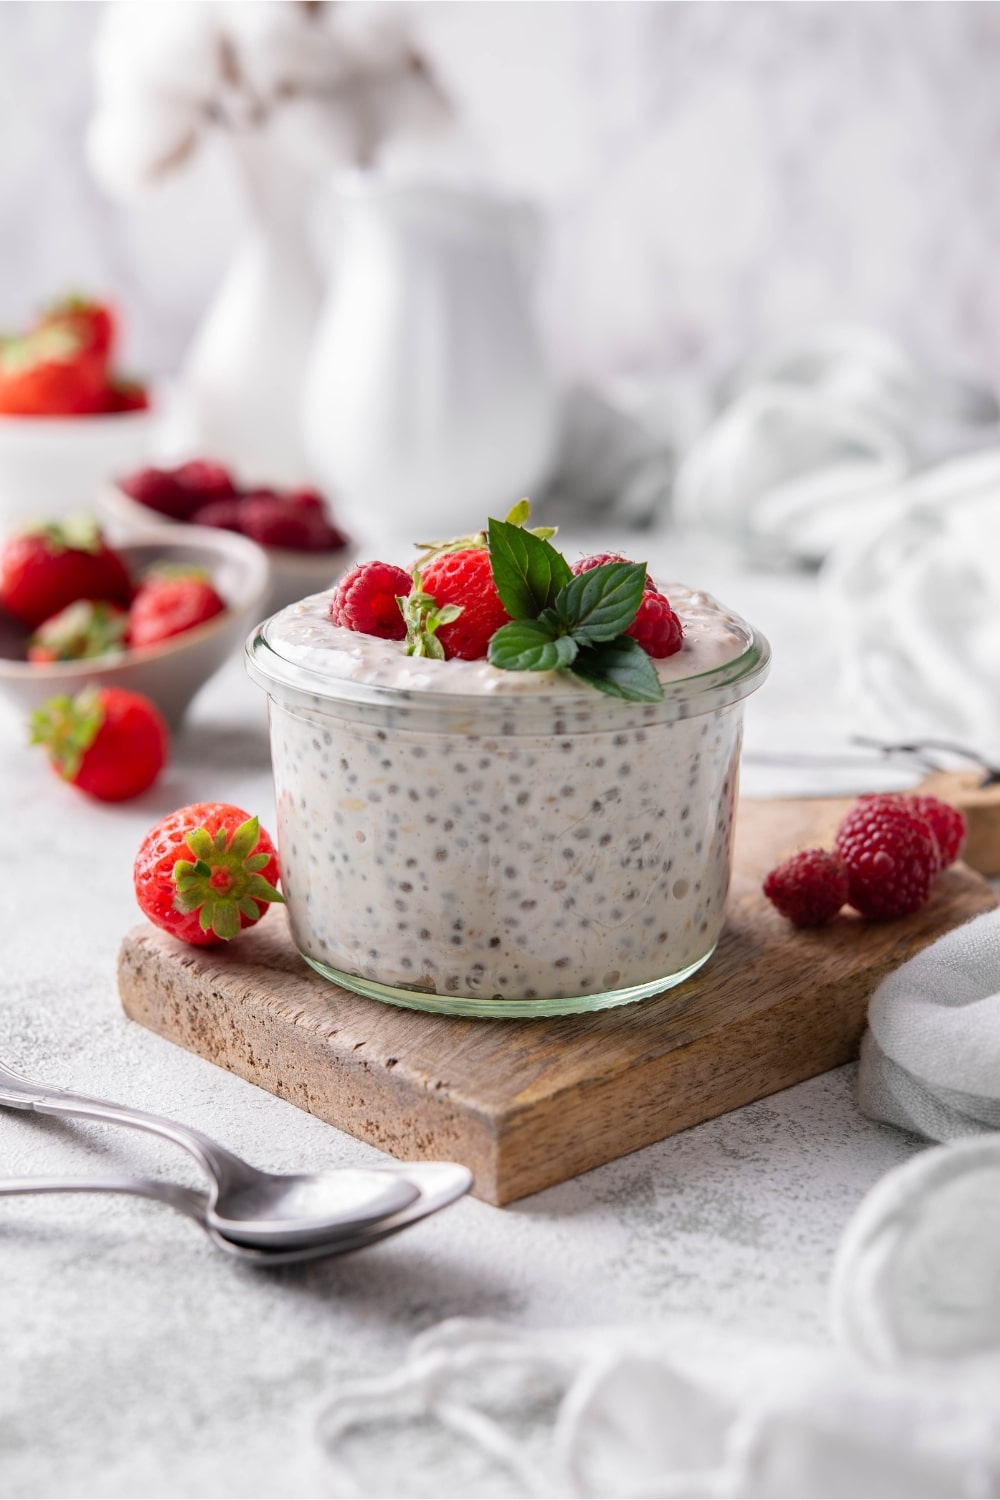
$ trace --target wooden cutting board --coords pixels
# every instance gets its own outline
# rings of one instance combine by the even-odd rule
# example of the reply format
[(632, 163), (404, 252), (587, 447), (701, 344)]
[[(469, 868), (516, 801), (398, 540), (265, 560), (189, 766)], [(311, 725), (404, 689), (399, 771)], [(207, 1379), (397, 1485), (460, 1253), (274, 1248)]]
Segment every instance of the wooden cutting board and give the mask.
[(878, 926), (845, 914), (829, 929), (798, 932), (777, 915), (759, 892), (764, 873), (791, 851), (832, 842), (833, 829), (853, 799), (741, 803), (726, 931), (714, 956), (695, 978), (655, 999), (589, 1015), (520, 1021), (455, 1019), (403, 1010), (345, 992), (319, 978), (295, 953), (281, 907), (229, 949), (192, 949), (145, 925), (130, 932), (120, 948), (119, 990), (127, 1015), (158, 1033), (401, 1159), (456, 1159), (474, 1171), (476, 1195), (497, 1205), (510, 1202), (850, 1060), (856, 1055), (869, 994), (885, 974), (947, 930), (997, 904), (990, 883), (961, 864), (939, 876), (931, 902), (912, 918)]

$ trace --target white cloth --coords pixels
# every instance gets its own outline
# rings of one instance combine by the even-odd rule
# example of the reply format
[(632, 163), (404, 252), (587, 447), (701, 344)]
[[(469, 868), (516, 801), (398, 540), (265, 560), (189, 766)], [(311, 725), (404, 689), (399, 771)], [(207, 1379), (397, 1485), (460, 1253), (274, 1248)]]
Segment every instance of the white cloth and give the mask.
[(1000, 696), (996, 688), (996, 665), (1000, 657), (1000, 447), (942, 464), (877, 501), (871, 518), (831, 552), (822, 577), (843, 664), (843, 694), (868, 732), (893, 739), (932, 738), (946, 732), (991, 759), (1000, 749)]
[(997, 437), (1000, 412), (993, 391), (948, 378), (924, 366), (886, 336), (865, 327), (835, 326), (813, 330), (760, 356), (730, 382), (720, 414), (687, 452), (677, 474), (673, 497), (674, 513), (680, 524), (723, 529), (770, 563), (821, 563), (837, 541), (871, 518), (873, 508), (891, 509), (893, 488), (916, 468)]
[(882, 982), (871, 1001), (859, 1096), (865, 1113), (933, 1136), (974, 1135), (924, 1153), (888, 1174), (864, 1199), (841, 1239), (830, 1288), (834, 1344), (820, 1350), (744, 1343), (725, 1329), (678, 1320), (650, 1328), (527, 1331), (478, 1320), (452, 1320), (416, 1339), (405, 1363), (392, 1374), (346, 1385), (323, 1417), (321, 1433), (343, 1493), (373, 1493), (350, 1467), (350, 1434), (355, 1428), (431, 1420), (492, 1458), (525, 1495), (750, 1497), (993, 1496), (1000, 1494), (1000, 1137), (993, 1133), (1000, 1120), (1000, 910), (985, 914), (948, 934)]
[(1000, 1128), (1000, 912), (998, 908), (956, 928), (887, 977), (874, 993), (869, 1008), (869, 1030), (863, 1042), (859, 1082), (859, 1104), (865, 1114), (941, 1141)]

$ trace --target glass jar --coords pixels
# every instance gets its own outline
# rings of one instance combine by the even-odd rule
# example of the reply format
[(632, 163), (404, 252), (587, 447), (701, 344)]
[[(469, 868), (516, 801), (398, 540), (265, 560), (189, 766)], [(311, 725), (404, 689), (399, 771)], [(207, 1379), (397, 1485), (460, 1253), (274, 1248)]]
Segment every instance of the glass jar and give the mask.
[[(283, 888), (294, 942), (314, 970), (347, 989), (402, 1006), (464, 1016), (525, 1017), (590, 1011), (641, 1000), (682, 982), (710, 958), (722, 930), (729, 881), (744, 699), (765, 680), (770, 654), (766, 639), (703, 595), (689, 596), (712, 607), (728, 632), (729, 658), (685, 676), (684, 652), (657, 665), (665, 691), (663, 702), (639, 703), (612, 698), (562, 673), (500, 672), (486, 664), (405, 658), (401, 644), (354, 636), (326, 622), (323, 595), (294, 606), (261, 625), (247, 643), (247, 670), (268, 695)], [(685, 619), (679, 585), (669, 595)]]

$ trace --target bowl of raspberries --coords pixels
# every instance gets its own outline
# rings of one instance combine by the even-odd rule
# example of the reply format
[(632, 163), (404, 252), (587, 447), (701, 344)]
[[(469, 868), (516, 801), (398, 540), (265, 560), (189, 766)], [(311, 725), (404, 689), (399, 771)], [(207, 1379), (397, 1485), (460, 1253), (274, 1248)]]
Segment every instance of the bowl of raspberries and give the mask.
[(150, 448), (155, 418), (147, 385), (123, 373), (118, 362), (119, 318), (107, 302), (70, 296), (43, 309), (25, 331), (0, 337), (0, 519), (6, 527), (41, 516), (71, 513), (87, 506), (109, 477), (143, 461)]
[(261, 549), (243, 537), (206, 527), (152, 529), (141, 539), (113, 547), (94, 519), (75, 518), (36, 524), (13, 533), (0, 545), (0, 690), (16, 709), (26, 714), (56, 695), (74, 695), (87, 685), (113, 686), (144, 694), (158, 706), (169, 725), (176, 726), (197, 691), (241, 644), (252, 623), (262, 614), (269, 585), (268, 563)]
[(270, 567), (271, 587), (265, 612), (272, 612), (300, 598), (334, 585), (352, 560), (351, 542), (334, 520), (327, 500), (312, 487), (289, 488), (241, 483), (227, 466), (200, 457), (173, 467), (145, 467), (123, 475), (103, 493), (103, 513), (127, 534), (139, 536), (151, 526), (208, 527), (244, 535), (266, 551)]

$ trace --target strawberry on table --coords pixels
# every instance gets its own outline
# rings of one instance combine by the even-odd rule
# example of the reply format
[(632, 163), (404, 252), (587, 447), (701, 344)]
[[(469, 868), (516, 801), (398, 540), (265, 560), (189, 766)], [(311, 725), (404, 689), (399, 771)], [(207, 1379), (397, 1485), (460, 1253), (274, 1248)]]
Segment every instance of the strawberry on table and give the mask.
[(10, 536), (0, 550), (0, 603), (14, 618), (33, 629), (78, 599), (106, 600), (126, 607), (131, 602), (132, 588), (123, 560), (106, 542), (95, 522), (82, 520), (38, 526)]
[(144, 695), (111, 687), (87, 687), (73, 699), (65, 695), (51, 698), (30, 716), (30, 742), (47, 746), (50, 763), (61, 777), (87, 795), (101, 801), (114, 802), (126, 800), (142, 793), (156, 780), (169, 755), (168, 729), (157, 707)]
[(121, 376), (114, 376), (107, 379), (101, 411), (111, 414), (148, 410), (150, 404), (148, 389), (141, 381)]
[(128, 628), (128, 611), (108, 602), (80, 599), (69, 605), (39, 626), (29, 639), (27, 655), (29, 661), (43, 663), (94, 658), (125, 647)]
[(193, 571), (176, 574), (166, 572), (153, 574), (138, 588), (129, 611), (129, 644), (134, 647), (150, 646), (185, 632), (213, 618), (225, 610), (226, 604), (204, 573)]
[(229, 940), (264, 916), (270, 904), (284, 900), (275, 887), (280, 877), (277, 856), (270, 836), (259, 827), (258, 820), (237, 807), (222, 803), (197, 803), (177, 810), (151, 829), (140, 846), (134, 866), (134, 885), (138, 904), (150, 921), (171, 935), (199, 947)]

